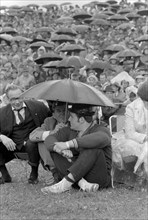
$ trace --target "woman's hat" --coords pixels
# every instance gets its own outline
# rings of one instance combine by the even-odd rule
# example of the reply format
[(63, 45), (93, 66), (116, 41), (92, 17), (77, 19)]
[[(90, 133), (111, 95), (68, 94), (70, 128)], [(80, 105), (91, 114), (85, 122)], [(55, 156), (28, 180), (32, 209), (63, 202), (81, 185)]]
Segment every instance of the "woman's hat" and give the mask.
[(148, 80), (147, 80), (143, 83), (142, 83), (138, 89), (138, 92), (137, 93), (140, 98), (144, 101), (148, 101)]

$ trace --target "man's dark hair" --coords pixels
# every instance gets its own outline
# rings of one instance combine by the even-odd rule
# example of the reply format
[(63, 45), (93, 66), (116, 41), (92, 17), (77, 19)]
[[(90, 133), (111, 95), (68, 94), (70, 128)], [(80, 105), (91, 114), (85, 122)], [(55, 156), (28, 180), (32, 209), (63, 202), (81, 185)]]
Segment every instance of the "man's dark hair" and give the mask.
[(92, 122), (93, 118), (93, 115), (96, 113), (92, 110), (92, 106), (87, 104), (74, 104), (70, 109), (69, 107), (69, 111), (76, 114), (78, 118), (84, 117), (84, 118), (88, 123)]

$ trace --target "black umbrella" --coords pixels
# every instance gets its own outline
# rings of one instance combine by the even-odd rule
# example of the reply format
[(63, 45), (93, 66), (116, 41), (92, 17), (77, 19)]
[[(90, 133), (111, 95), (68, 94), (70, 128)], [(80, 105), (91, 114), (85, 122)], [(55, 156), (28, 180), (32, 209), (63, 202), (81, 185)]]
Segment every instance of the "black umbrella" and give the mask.
[(91, 15), (84, 11), (85, 12), (81, 11), (83, 12), (80, 12), (74, 15), (73, 16), (74, 19), (77, 20), (81, 19), (82, 20), (87, 18), (91, 18), (93, 16)]
[(125, 16), (130, 20), (135, 20), (140, 18), (141, 16), (138, 14), (134, 12), (133, 13), (129, 13)]
[(18, 31), (13, 28), (9, 27), (3, 27), (0, 32), (0, 34), (2, 34), (7, 33), (5, 34), (9, 33), (7, 34), (13, 34), (18, 33), (16, 32)]
[(68, 28), (64, 27), (59, 29), (54, 33), (61, 35), (62, 34), (72, 36), (76, 36), (77, 34), (77, 32), (71, 28)]
[(70, 52), (75, 51), (84, 51), (85, 49), (85, 48), (79, 45), (75, 44), (68, 44), (70, 45), (65, 45), (60, 51), (64, 52), (68, 51), (66, 52), (72, 51)]
[(42, 65), (50, 61), (62, 60), (62, 57), (57, 54), (53, 52), (49, 52), (42, 55), (42, 56), (34, 60), (37, 64), (41, 64)]
[(53, 32), (53, 29), (50, 27), (41, 27), (39, 28), (38, 28), (34, 31), (37, 32), (50, 32), (48, 33)]
[(71, 36), (65, 35), (54, 35), (51, 39), (52, 41), (56, 41), (60, 43), (67, 42), (75, 43), (75, 41)]
[(148, 41), (148, 34), (146, 34), (139, 37), (140, 38), (135, 39), (135, 41), (140, 42), (144, 41)]
[(144, 10), (139, 10), (137, 13), (142, 16), (148, 16), (148, 9), (142, 9)]
[(46, 48), (50, 48), (50, 49), (54, 47), (55, 46), (51, 43), (47, 43), (42, 41), (40, 41), (30, 44), (30, 48), (38, 48), (42, 46)]

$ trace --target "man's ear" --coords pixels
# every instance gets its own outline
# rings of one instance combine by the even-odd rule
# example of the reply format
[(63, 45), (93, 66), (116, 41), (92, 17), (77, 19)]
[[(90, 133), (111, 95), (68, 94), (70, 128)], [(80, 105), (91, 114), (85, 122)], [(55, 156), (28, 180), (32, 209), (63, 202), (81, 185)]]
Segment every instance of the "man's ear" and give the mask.
[(84, 123), (85, 120), (84, 117), (80, 117), (79, 120), (80, 123)]

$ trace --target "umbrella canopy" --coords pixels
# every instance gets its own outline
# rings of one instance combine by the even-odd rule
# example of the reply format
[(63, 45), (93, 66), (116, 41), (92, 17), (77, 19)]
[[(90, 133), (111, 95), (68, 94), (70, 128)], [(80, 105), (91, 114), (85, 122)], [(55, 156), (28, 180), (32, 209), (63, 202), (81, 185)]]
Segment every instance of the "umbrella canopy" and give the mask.
[(109, 46), (104, 49), (104, 51), (118, 52), (124, 50), (125, 48), (126, 47), (120, 44), (113, 44)]
[(63, 66), (68, 67), (82, 68), (83, 67), (89, 65), (89, 62), (85, 59), (83, 57), (75, 56), (70, 56), (68, 57), (67, 57), (62, 61), (61, 62)]
[(32, 39), (21, 36), (14, 36), (13, 39), (13, 41), (19, 42), (22, 41), (27, 42), (31, 42), (32, 40)]
[(53, 29), (49, 27), (41, 27), (39, 28), (38, 28), (34, 31), (37, 32), (47, 32), (48, 33), (53, 32)]
[(117, 14), (115, 15), (111, 16), (107, 19), (109, 20), (116, 21), (128, 21), (128, 18), (122, 15)]
[(0, 34), (0, 40), (4, 40), (9, 42), (12, 41), (13, 38), (14, 37), (8, 34)]
[(140, 42), (144, 41), (148, 41), (148, 34), (144, 34), (146, 35), (143, 35), (140, 37), (134, 40)]
[(123, 23), (119, 25), (114, 29), (118, 29), (125, 30), (130, 29), (134, 27), (134, 25), (130, 23)]
[(59, 62), (61, 61), (51, 61), (43, 65), (44, 68), (58, 68)]
[(94, 70), (98, 69), (102, 70), (111, 68), (110, 64), (105, 61), (97, 60), (93, 61), (90, 65), (90, 67), (88, 66), (90, 69), (94, 69)]
[(139, 14), (132, 12), (134, 13), (130, 13), (126, 14), (126, 17), (130, 20), (135, 20), (140, 18), (141, 16)]
[(92, 21), (91, 24), (98, 26), (108, 26), (111, 24), (109, 22), (103, 19), (96, 19)]
[(34, 10), (26, 6), (23, 7), (19, 10), (25, 12), (27, 13), (28, 12), (34, 12)]
[(54, 33), (61, 35), (62, 34), (66, 35), (75, 36), (77, 35), (77, 33), (74, 29), (63, 27), (65, 28), (61, 28)]
[(52, 41), (56, 41), (61, 43), (66, 42), (76, 43), (75, 42), (75, 41), (72, 37), (67, 35), (62, 34), (60, 35), (54, 35), (51, 39)]
[(84, 51), (85, 49), (85, 48), (79, 45), (75, 44), (71, 44), (69, 45), (65, 45), (60, 51), (64, 52), (68, 51), (66, 52), (71, 51), (71, 52), (74, 51)]
[(84, 33), (88, 31), (88, 29), (89, 29), (91, 28), (87, 25), (75, 25), (73, 28), (79, 33)]
[[(104, 13), (98, 13), (94, 14), (92, 18), (93, 20), (96, 19), (104, 19), (105, 20), (109, 17), (107, 13), (106, 12), (108, 11), (104, 11)], [(112, 15), (114, 14), (113, 12)]]
[(64, 16), (63, 17), (56, 19), (55, 22), (60, 24), (67, 23), (73, 23), (73, 21), (74, 21), (72, 17)]
[(114, 0), (110, 0), (106, 1), (107, 3), (112, 5), (113, 4), (117, 4), (118, 2)]
[(34, 60), (37, 64), (44, 64), (50, 61), (61, 60), (62, 60), (62, 57), (61, 57), (57, 54), (53, 52), (49, 52), (42, 55), (42, 56)]
[(69, 79), (65, 79), (63, 80), (54, 80), (41, 83), (34, 86), (22, 94), (22, 97), (27, 98), (44, 99), (48, 100), (59, 101), (78, 104), (89, 104), (94, 105), (115, 107), (111, 100), (107, 98), (104, 94), (95, 88), (84, 83), (75, 81)]
[(6, 34), (9, 33), (7, 34), (12, 33), (17, 33), (17, 32), (14, 28), (10, 27), (3, 27), (0, 32), (1, 34), (6, 33)]
[(137, 13), (142, 16), (148, 16), (148, 9), (142, 9), (144, 10), (139, 10)]
[(130, 49), (126, 49), (122, 51), (121, 50), (118, 54), (118, 57), (124, 58), (125, 57), (139, 57), (142, 55), (140, 53), (134, 50)]
[(50, 48), (50, 49), (54, 47), (55, 46), (51, 43), (47, 43), (42, 41), (40, 41), (30, 44), (30, 48), (38, 48), (42, 46), (44, 46), (46, 48)]
[(105, 8), (109, 7), (109, 4), (105, 2), (103, 3), (104, 2), (99, 2), (95, 4), (99, 7), (101, 7)]
[(120, 15), (124, 14), (122, 15), (127, 14), (131, 12), (131, 9), (129, 8), (125, 8), (120, 10), (119, 9), (118, 14), (122, 14)]
[(89, 14), (84, 11), (83, 13), (83, 11), (74, 15), (73, 16), (74, 19), (76, 20), (83, 19), (90, 18), (93, 16)]

